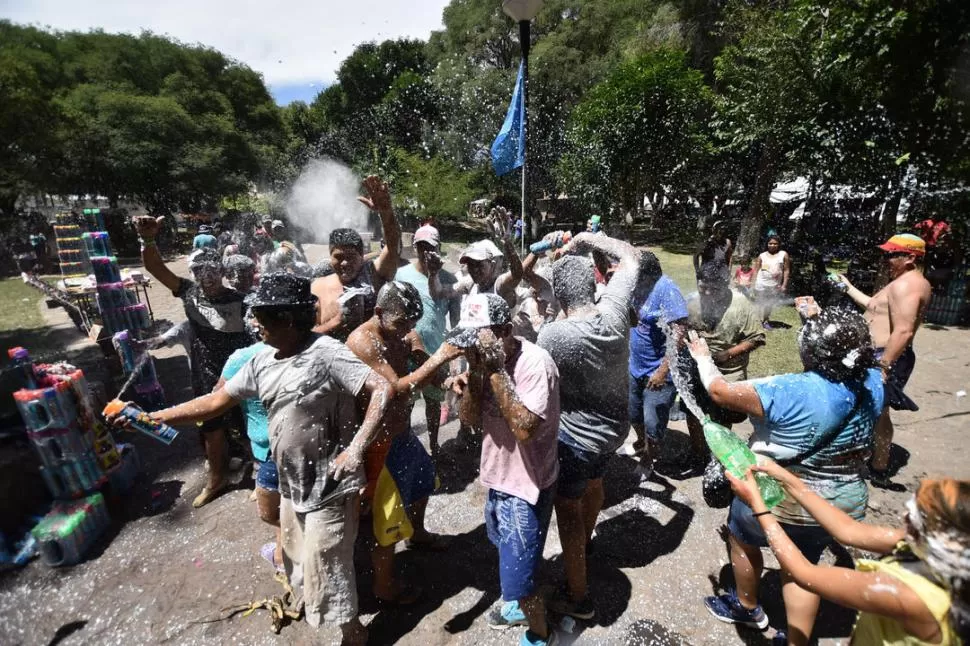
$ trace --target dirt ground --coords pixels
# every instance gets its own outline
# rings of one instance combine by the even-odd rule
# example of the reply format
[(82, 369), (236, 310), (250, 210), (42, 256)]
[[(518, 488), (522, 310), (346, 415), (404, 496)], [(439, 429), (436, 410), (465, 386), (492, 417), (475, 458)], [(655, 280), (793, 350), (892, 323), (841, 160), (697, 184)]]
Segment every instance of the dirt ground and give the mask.
[[(186, 428), (169, 448), (137, 435), (127, 437), (140, 451), (144, 472), (108, 534), (85, 563), (55, 570), (36, 560), (22, 570), (0, 575), (0, 644), (318, 644), (337, 643), (340, 635), (328, 626), (316, 631), (303, 622), (285, 627), (279, 636), (272, 635), (266, 611), (222, 621), (223, 609), (278, 594), (281, 590), (258, 550), (273, 534), (257, 517), (255, 503), (248, 502), (253, 480), (246, 474), (236, 488), (201, 510), (192, 510), (191, 501), (203, 483), (202, 459), (194, 431)], [(607, 500), (598, 524), (590, 566), (591, 593), (598, 616), (592, 624), (559, 631), (563, 644), (768, 644), (775, 628), (785, 625), (776, 568), (769, 556), (762, 597), (773, 626), (764, 634), (719, 623), (702, 607), (702, 597), (732, 584), (721, 530), (727, 513), (704, 506), (698, 478), (655, 477), (642, 487), (632, 473), (633, 463), (624, 446), (612, 460), (606, 478)], [(401, 550), (397, 560), (401, 580), (422, 586), (425, 600), (408, 610), (378, 610), (370, 593), (366, 571), (360, 579), (362, 618), (370, 627), (372, 644), (517, 644), (519, 631), (490, 631), (484, 618), (499, 596), (496, 552), (486, 538), (482, 516), (484, 493), (476, 482), (478, 454), (455, 441), (456, 421), (442, 428), (441, 488), (429, 501), (427, 516), (428, 529), (455, 537), (443, 555)], [(920, 412), (895, 414), (897, 479), (909, 492), (873, 491), (869, 520), (894, 523), (919, 479), (929, 474), (970, 478), (970, 461), (964, 429), (970, 410), (970, 399), (955, 394), (970, 387), (970, 330), (921, 329), (915, 345), (919, 359), (908, 392), (922, 406)], [(180, 351), (158, 352), (157, 367), (170, 401), (190, 397), (185, 360)], [(845, 643), (854, 618), (850, 612), (824, 605), (815, 630), (823, 644)], [(552, 590), (562, 579), (561, 548), (553, 520), (540, 579)], [(158, 285), (150, 291), (156, 318), (182, 321), (181, 304)], [(686, 449), (686, 426), (674, 421), (665, 450), (668, 458)], [(414, 428), (426, 442), (423, 406), (414, 412)], [(64, 330), (66, 315), (44, 311), (56, 329)], [(358, 549), (359, 570), (367, 570), (368, 556)], [(184, 259), (171, 264), (177, 273), (186, 274)], [(321, 247), (308, 248), (312, 260), (321, 257)]]

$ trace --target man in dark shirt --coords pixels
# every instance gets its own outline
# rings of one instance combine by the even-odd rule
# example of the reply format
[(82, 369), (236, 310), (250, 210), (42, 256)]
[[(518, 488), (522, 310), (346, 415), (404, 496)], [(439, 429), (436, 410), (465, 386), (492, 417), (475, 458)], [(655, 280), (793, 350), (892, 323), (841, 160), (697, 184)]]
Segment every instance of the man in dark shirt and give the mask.
[[(244, 325), (244, 295), (223, 285), (223, 265), (216, 249), (201, 249), (190, 256), (189, 267), (193, 280), (179, 277), (166, 266), (154, 242), (161, 218), (140, 217), (133, 220), (142, 245), (142, 258), (145, 270), (182, 300), (191, 335), (189, 355), (193, 390), (197, 396), (207, 394), (215, 388), (226, 360), (236, 350), (248, 346), (251, 342)], [(222, 493), (228, 486), (228, 454), (227, 427), (230, 419), (224, 415), (203, 422), (200, 426), (201, 438), (209, 466), (206, 485), (193, 502), (193, 507), (201, 507)]]

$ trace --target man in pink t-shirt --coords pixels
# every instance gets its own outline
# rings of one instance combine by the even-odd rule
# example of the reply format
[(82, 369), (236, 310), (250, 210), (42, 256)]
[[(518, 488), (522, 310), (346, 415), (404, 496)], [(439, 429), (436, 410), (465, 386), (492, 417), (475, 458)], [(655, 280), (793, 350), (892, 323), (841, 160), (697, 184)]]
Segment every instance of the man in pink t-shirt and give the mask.
[(555, 485), (558, 474), (557, 437), (560, 414), (558, 368), (548, 353), (525, 339), (513, 336), (510, 310), (506, 301), (495, 294), (475, 294), (465, 298), (458, 327), (448, 338), (448, 343), (464, 349), (470, 370), (458, 380), (462, 390), (461, 418), (464, 423), (484, 430), (479, 481), (488, 488), (485, 517), (488, 536), (499, 551), (500, 576), (503, 604), (490, 613), (488, 620), (493, 628), (528, 625), (522, 644), (541, 645), (550, 644), (554, 634), (546, 622), (544, 602), (537, 592), (534, 574), (541, 559), (552, 510)]

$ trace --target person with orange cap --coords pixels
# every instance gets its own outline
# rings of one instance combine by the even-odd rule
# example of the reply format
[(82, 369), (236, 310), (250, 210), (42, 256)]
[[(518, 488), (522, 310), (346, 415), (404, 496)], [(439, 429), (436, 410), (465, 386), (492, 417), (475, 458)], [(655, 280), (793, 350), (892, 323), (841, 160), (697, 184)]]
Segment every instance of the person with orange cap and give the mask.
[(903, 391), (915, 365), (915, 355), (912, 345), (915, 334), (921, 323), (931, 296), (931, 286), (922, 273), (921, 266), (926, 250), (925, 240), (914, 234), (896, 234), (878, 248), (884, 252), (883, 257), (889, 273), (890, 282), (873, 296), (868, 296), (853, 286), (844, 275), (838, 276), (847, 288), (846, 294), (864, 309), (885, 383), (885, 407), (875, 429), (873, 454), (870, 463), (871, 484), (877, 487), (899, 489), (900, 485), (894, 485), (889, 479), (888, 470), (893, 428), (888, 409), (916, 411), (919, 407)]

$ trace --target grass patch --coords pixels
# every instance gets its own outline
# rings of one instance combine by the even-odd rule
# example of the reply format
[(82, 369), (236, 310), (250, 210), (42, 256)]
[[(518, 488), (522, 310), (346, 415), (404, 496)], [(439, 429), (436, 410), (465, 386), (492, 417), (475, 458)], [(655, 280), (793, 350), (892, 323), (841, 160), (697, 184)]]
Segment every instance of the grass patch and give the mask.
[[(803, 369), (797, 348), (797, 332), (801, 325), (800, 318), (792, 305), (778, 306), (772, 311), (771, 320), (789, 325), (789, 328), (778, 327), (767, 332), (767, 344), (751, 353), (748, 374), (749, 378), (754, 378), (786, 373), (801, 372)], [(676, 253), (660, 248), (649, 248), (658, 258), (664, 273), (678, 285), (685, 296), (696, 291), (696, 283), (691, 254)]]
[(33, 329), (44, 326), (44, 319), (39, 309), (39, 305), (42, 295), (39, 291), (27, 285), (19, 278), (0, 279), (0, 324), (0, 334), (6, 335), (20, 329)]

